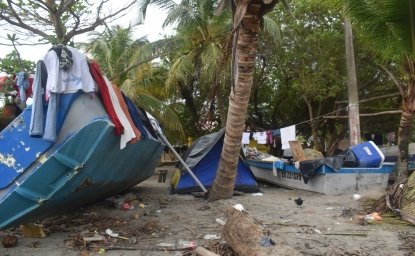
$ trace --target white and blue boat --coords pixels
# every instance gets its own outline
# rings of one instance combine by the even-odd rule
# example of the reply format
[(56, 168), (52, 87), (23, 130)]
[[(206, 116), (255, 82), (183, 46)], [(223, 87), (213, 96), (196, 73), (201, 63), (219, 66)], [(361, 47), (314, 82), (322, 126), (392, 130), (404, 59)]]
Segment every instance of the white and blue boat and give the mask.
[[(256, 178), (263, 181), (283, 187), (294, 189), (300, 189), (330, 195), (335, 195), (359, 193), (363, 193), (368, 191), (383, 190), (387, 188), (390, 173), (395, 169), (395, 163), (389, 162), (383, 162), (384, 157), (376, 159), (377, 163), (373, 164), (372, 159), (365, 163), (362, 160), (362, 167), (342, 167), (338, 169), (333, 168), (332, 165), (325, 163), (319, 164), (315, 169), (312, 176), (307, 175), (302, 171), (296, 167), (294, 163), (283, 159), (279, 159), (275, 161), (268, 161), (247, 159), (246, 161)], [(366, 143), (361, 145), (360, 149), (372, 144)], [(365, 161), (368, 159), (361, 155)], [(366, 153), (367, 148), (362, 150)]]

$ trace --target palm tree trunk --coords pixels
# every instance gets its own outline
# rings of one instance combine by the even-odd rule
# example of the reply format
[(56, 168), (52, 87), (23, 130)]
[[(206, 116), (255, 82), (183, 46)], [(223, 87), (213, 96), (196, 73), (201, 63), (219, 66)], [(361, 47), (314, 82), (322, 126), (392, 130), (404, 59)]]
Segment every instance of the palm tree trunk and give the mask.
[(235, 86), (231, 92), (229, 98), (229, 104), (224, 142), (218, 170), (212, 187), (208, 195), (208, 200), (211, 201), (222, 199), (231, 198), (233, 194), (234, 184), (239, 155), (240, 154), (242, 134), (245, 126), (248, 105), (250, 97), (253, 80), (253, 73), (255, 65), (255, 59), (257, 51), (257, 39), (260, 26), (260, 19), (258, 14), (261, 6), (261, 1), (252, 1), (249, 5), (245, 14), (242, 20), (242, 24), (237, 31), (238, 38), (236, 52), (237, 70)]
[(405, 182), (408, 177), (408, 170), (407, 166), (408, 162), (409, 144), (409, 138), (413, 122), (415, 110), (415, 61), (411, 60), (410, 56), (405, 56), (404, 63), (404, 67), (407, 74), (409, 78), (407, 88), (406, 95), (403, 99), (403, 110), (400, 122), (398, 134), (398, 143), (399, 147), (397, 167), (397, 178), (395, 183), (401, 183)]
[[(398, 134), (398, 145), (399, 149), (398, 153), (397, 170), (397, 177), (393, 186), (387, 196), (393, 209), (400, 209), (401, 207), (402, 196), (408, 198), (413, 193), (413, 189), (406, 189), (406, 192), (402, 193), (401, 184), (405, 184), (408, 180), (408, 165), (409, 143), (409, 138), (414, 118), (415, 108), (415, 61), (411, 60), (409, 56), (405, 56), (404, 65), (405, 70), (409, 78), (406, 94), (403, 98), (403, 110), (400, 122)], [(407, 216), (409, 218), (415, 218), (414, 209), (410, 208), (411, 213), (409, 213), (411, 217)]]
[(409, 137), (411, 128), (413, 121), (413, 113), (405, 111), (402, 114), (399, 127), (398, 136), (398, 142), (399, 148), (398, 155), (397, 168), (396, 166), (397, 172), (397, 176), (396, 183), (401, 183), (407, 179), (408, 175), (408, 167), (407, 169), (408, 161), (409, 141)]

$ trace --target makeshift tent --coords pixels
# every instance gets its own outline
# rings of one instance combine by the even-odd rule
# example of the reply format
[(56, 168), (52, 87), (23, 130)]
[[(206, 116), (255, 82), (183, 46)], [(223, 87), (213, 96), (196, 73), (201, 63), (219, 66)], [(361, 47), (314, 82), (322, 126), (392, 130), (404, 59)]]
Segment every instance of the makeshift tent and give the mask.
[[(194, 142), (184, 155), (183, 159), (200, 181), (206, 188), (211, 187), (214, 181), (220, 158), (224, 139), (224, 128), (218, 132), (209, 134), (201, 137)], [(176, 170), (171, 179), (171, 192), (181, 194), (201, 191), (200, 188), (191, 176), (182, 165), (178, 165)], [(241, 156), (240, 155), (237, 170), (237, 174), (235, 180), (235, 186), (234, 190), (245, 192), (259, 192), (259, 188), (255, 178), (251, 171)]]

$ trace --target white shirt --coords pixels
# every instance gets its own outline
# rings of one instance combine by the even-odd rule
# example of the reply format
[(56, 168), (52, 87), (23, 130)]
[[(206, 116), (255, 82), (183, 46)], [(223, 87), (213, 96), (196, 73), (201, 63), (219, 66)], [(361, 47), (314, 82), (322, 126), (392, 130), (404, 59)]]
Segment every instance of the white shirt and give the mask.
[(96, 91), (96, 87), (93, 79), (89, 71), (86, 58), (83, 54), (76, 49), (69, 46), (66, 48), (72, 52), (73, 65), (66, 71), (59, 69), (59, 60), (57, 55), (55, 51), (51, 50), (47, 52), (43, 59), (47, 69), (48, 77), (46, 86), (47, 96), (50, 97), (50, 92), (57, 93), (73, 93), (79, 90), (83, 90), (85, 92), (91, 92)]

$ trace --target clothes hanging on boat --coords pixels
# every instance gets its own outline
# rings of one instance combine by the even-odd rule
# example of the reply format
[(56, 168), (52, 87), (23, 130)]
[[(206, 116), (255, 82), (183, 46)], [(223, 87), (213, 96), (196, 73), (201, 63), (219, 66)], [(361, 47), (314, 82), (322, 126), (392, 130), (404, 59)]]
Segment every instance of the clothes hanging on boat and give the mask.
[(110, 97), (116, 113), (121, 123), (124, 128), (124, 132), (121, 136), (120, 143), (120, 149), (124, 149), (125, 148), (127, 143), (133, 139), (137, 137), (130, 123), (121, 106), (117, 96), (114, 90), (114, 88), (109, 80), (104, 76), (104, 79), (109, 92)]
[(117, 97), (121, 107), (125, 115), (126, 116), (130, 126), (132, 129), (135, 135), (135, 137), (128, 142), (136, 143), (135, 142), (141, 137), (141, 133), (137, 128), (134, 123), (132, 119), (126, 103), (125, 102), (122, 94), (121, 91), (116, 85), (112, 84), (112, 86)]
[(80, 52), (77, 49), (67, 46), (67, 49), (71, 51), (72, 55), (73, 63), (68, 70), (61, 69), (60, 67), (59, 58), (55, 51), (49, 51), (43, 58), (48, 73), (48, 77), (46, 87), (46, 94), (47, 98), (49, 97), (51, 92), (56, 93), (73, 93), (79, 90), (86, 92), (92, 92), (96, 91), (96, 87), (89, 70), (85, 56)]
[(95, 61), (91, 61), (93, 62), (88, 62), (88, 66), (91, 74), (93, 78), (97, 84), (103, 104), (110, 119), (111, 120), (115, 127), (114, 132), (117, 136), (122, 134), (124, 129), (116, 113), (113, 105), (111, 101), (111, 98), (106, 84), (99, 66)]
[(73, 64), (73, 60), (71, 51), (65, 46), (61, 44), (59, 44), (57, 45), (52, 47), (49, 51), (54, 50), (58, 58), (59, 62), (59, 68), (65, 71), (68, 71), (69, 69)]
[(131, 99), (130, 99), (122, 92), (121, 91), (124, 100), (128, 108), (128, 111), (133, 122), (136, 127), (141, 133), (141, 137), (145, 139), (146, 138), (148, 137), (147, 133), (141, 120), (140, 119), (140, 115), (137, 108), (134, 104)]
[[(55, 51), (50, 51), (43, 57), (43, 61), (38, 63), (36, 73), (40, 76), (36, 80), (34, 101), (32, 109), (33, 123), (31, 122), (31, 128), (29, 132), (31, 136), (43, 136), (43, 139), (53, 142), (56, 138), (58, 132), (72, 101), (68, 101), (65, 109), (60, 112), (62, 116), (59, 119), (59, 127), (57, 127), (58, 119), (57, 113), (60, 95), (62, 93), (72, 94), (81, 91), (87, 93), (96, 92), (96, 86), (89, 71), (85, 56), (77, 50), (68, 46), (66, 50), (71, 51), (71, 62), (63, 61), (67, 64), (62, 66), (59, 62), (62, 61), (61, 55), (59, 58)], [(43, 98), (46, 98), (47, 106), (46, 119), (43, 112), (45, 108)]]
[(35, 79), (33, 83), (33, 99), (31, 115), (29, 134), (31, 136), (42, 136), (44, 132), (44, 108), (47, 104), (44, 95), (48, 74), (47, 73), (46, 67), (43, 61), (39, 60), (36, 66)]
[(59, 95), (55, 93), (51, 93), (48, 101), (48, 105), (46, 117), (45, 127), (44, 131), (43, 138), (44, 139), (48, 141), (54, 142), (56, 138), (57, 134), (56, 123), (57, 125), (57, 109), (58, 105)]

